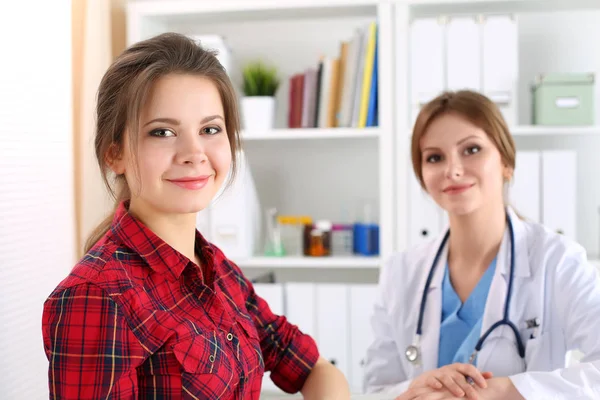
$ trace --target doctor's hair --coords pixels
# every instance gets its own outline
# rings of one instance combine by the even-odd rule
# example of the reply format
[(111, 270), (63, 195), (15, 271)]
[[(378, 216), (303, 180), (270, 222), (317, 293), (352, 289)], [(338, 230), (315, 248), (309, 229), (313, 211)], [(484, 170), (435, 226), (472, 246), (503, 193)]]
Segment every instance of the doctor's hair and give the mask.
[(83, 251), (88, 252), (94, 244), (103, 237), (110, 228), (115, 211), (119, 203), (132, 197), (124, 175), (115, 175), (110, 168), (110, 160), (119, 156), (123, 152), (125, 136), (129, 141), (131, 149), (136, 149), (141, 112), (148, 98), (154, 83), (161, 77), (171, 74), (189, 74), (210, 79), (218, 89), (224, 110), (225, 125), (230, 145), (232, 160), (229, 183), (233, 182), (237, 169), (237, 152), (240, 147), (239, 131), (240, 127), (238, 106), (235, 90), (224, 68), (217, 59), (215, 52), (204, 49), (192, 39), (180, 34), (172, 33), (166, 33), (135, 43), (118, 56), (103, 76), (98, 89), (96, 112), (95, 153), (105, 185), (116, 203), (112, 212), (95, 228), (86, 241)]
[(413, 130), (411, 142), (411, 151), (413, 170), (423, 189), (425, 189), (422, 172), (422, 154), (420, 146), (421, 139), (426, 133), (431, 123), (438, 118), (447, 114), (453, 114), (463, 118), (484, 131), (498, 150), (505, 165), (513, 170), (515, 167), (516, 147), (505, 120), (500, 110), (492, 100), (477, 92), (469, 90), (449, 91), (444, 92), (423, 106), (417, 117)]

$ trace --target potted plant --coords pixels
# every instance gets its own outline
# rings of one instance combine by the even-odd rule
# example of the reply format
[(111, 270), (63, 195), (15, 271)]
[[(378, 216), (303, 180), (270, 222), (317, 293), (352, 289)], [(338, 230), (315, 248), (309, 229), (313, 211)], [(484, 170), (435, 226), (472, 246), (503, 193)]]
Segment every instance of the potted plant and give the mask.
[(248, 64), (243, 68), (243, 96), (241, 100), (242, 114), (244, 129), (248, 131), (264, 131), (272, 129), (274, 124), (275, 104), (275, 94), (279, 86), (280, 81), (275, 68), (267, 65), (260, 61), (256, 61)]

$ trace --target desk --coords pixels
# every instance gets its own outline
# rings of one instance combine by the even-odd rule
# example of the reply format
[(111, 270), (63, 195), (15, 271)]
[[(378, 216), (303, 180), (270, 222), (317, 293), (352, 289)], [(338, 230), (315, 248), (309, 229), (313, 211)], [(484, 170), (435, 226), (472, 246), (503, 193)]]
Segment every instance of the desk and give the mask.
[[(296, 395), (274, 394), (261, 394), (260, 400), (293, 400), (295, 399), (300, 400), (304, 398), (300, 395)], [(351, 400), (392, 400), (394, 399), (386, 395), (378, 394), (353, 394), (351, 396)]]

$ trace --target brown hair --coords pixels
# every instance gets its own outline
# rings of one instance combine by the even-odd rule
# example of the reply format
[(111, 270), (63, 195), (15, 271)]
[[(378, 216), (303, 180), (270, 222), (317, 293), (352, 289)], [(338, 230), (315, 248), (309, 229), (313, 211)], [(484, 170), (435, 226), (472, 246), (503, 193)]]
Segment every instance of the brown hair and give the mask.
[(411, 150), (413, 170), (422, 187), (425, 189), (422, 174), (422, 153), (420, 147), (420, 141), (433, 121), (443, 115), (451, 113), (462, 117), (485, 132), (498, 150), (505, 165), (512, 169), (515, 169), (515, 160), (516, 150), (514, 141), (501, 112), (494, 102), (482, 94), (468, 90), (462, 90), (454, 92), (449, 91), (441, 94), (429, 102), (421, 109), (414, 126), (411, 144)]
[[(123, 176), (113, 176), (114, 188), (108, 177), (113, 173), (107, 164), (109, 152), (113, 155), (122, 151), (125, 132), (138, 132), (140, 114), (154, 82), (160, 77), (174, 73), (198, 75), (211, 79), (218, 88), (223, 104), (226, 129), (229, 140), (232, 157), (232, 169), (229, 181), (231, 183), (237, 169), (237, 151), (240, 147), (239, 130), (240, 125), (236, 93), (225, 70), (216, 57), (216, 53), (204, 49), (191, 39), (183, 35), (174, 33), (165, 33), (133, 45), (124, 51), (107, 70), (100, 83), (98, 93), (95, 144), (95, 153), (105, 184), (116, 202), (115, 207), (122, 201), (130, 198), (131, 194)], [(109, 230), (115, 210), (91, 233), (85, 244), (86, 252)], [(137, 135), (128, 135), (134, 150)]]

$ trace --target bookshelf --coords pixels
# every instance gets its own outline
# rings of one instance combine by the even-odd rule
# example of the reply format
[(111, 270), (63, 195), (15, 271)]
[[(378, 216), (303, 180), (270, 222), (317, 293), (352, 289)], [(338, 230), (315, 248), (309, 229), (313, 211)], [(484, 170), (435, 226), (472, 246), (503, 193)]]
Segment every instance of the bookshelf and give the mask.
[[(195, 34), (219, 34), (226, 38), (235, 60), (241, 64), (251, 59), (264, 58), (276, 65), (284, 79), (276, 99), (278, 108), (275, 129), (265, 132), (242, 132), (242, 138), (253, 164), (262, 206), (277, 205), (284, 213), (310, 214), (317, 218), (339, 218), (339, 204), (354, 214), (364, 201), (373, 204), (380, 229), (380, 260), (386, 259), (392, 252), (406, 248), (408, 244), (407, 226), (410, 212), (407, 195), (410, 175), (409, 144), (411, 119), (409, 98), (411, 57), (409, 47), (410, 25), (416, 17), (508, 13), (518, 16), (519, 58), (518, 119), (511, 129), (519, 149), (576, 149), (580, 155), (577, 168), (584, 172), (578, 178), (578, 239), (586, 248), (591, 259), (600, 258), (599, 212), (600, 188), (594, 175), (585, 171), (599, 171), (598, 159), (592, 150), (600, 147), (600, 127), (543, 127), (531, 125), (529, 84), (535, 73), (555, 70), (574, 71), (591, 70), (600, 73), (600, 53), (588, 51), (595, 47), (594, 38), (600, 34), (600, 3), (594, 0), (332, 0), (325, 2), (318, 0), (223, 0), (216, 2), (197, 0), (130, 0), (127, 11), (128, 44), (165, 31)], [(373, 128), (287, 128), (288, 78), (316, 64), (323, 55), (337, 56), (341, 42), (352, 38), (353, 32), (374, 20), (378, 22), (378, 126)], [(273, 261), (258, 257), (244, 263), (250, 268), (275, 265)], [(283, 262), (284, 266), (291, 261), (295, 267), (314, 268), (313, 260), (300, 258)], [(343, 258), (319, 267), (334, 268), (349, 261)], [(596, 85), (596, 98), (600, 98), (600, 85)], [(359, 264), (359, 268), (372, 269), (372, 265)], [(279, 193), (274, 186), (286, 188)], [(232, 78), (239, 88), (239, 78)], [(240, 75), (233, 70), (232, 77)]]
[[(392, 4), (386, 1), (356, 0), (335, 0), (327, 2), (299, 0), (285, 1), (242, 1), (224, 0), (217, 2), (179, 0), (165, 1), (130, 1), (127, 11), (127, 40), (129, 44), (166, 31), (174, 31), (191, 35), (216, 34), (225, 38), (233, 60), (233, 67), (229, 72), (235, 87), (241, 88), (241, 64), (258, 59), (266, 60), (278, 69), (282, 83), (276, 95), (276, 113), (274, 129), (266, 131), (242, 130), (241, 135), (263, 209), (274, 206), (283, 214), (309, 215), (314, 219), (353, 222), (360, 218), (364, 204), (369, 205), (379, 226), (379, 241), (380, 255), (376, 257), (330, 257), (321, 259), (308, 257), (275, 259), (258, 256), (240, 261), (241, 268), (284, 268), (365, 269), (366, 279), (373, 281), (371, 271), (392, 253), (394, 241), (394, 213), (392, 188), (394, 181), (392, 100), (393, 96), (392, 33)], [(340, 57), (341, 43), (351, 41), (358, 30), (363, 30), (375, 21), (377, 26), (378, 89), (376, 93), (378, 106), (376, 126), (349, 124), (332, 127), (330, 123), (316, 127), (289, 127), (290, 77), (318, 67), (320, 60)]]

